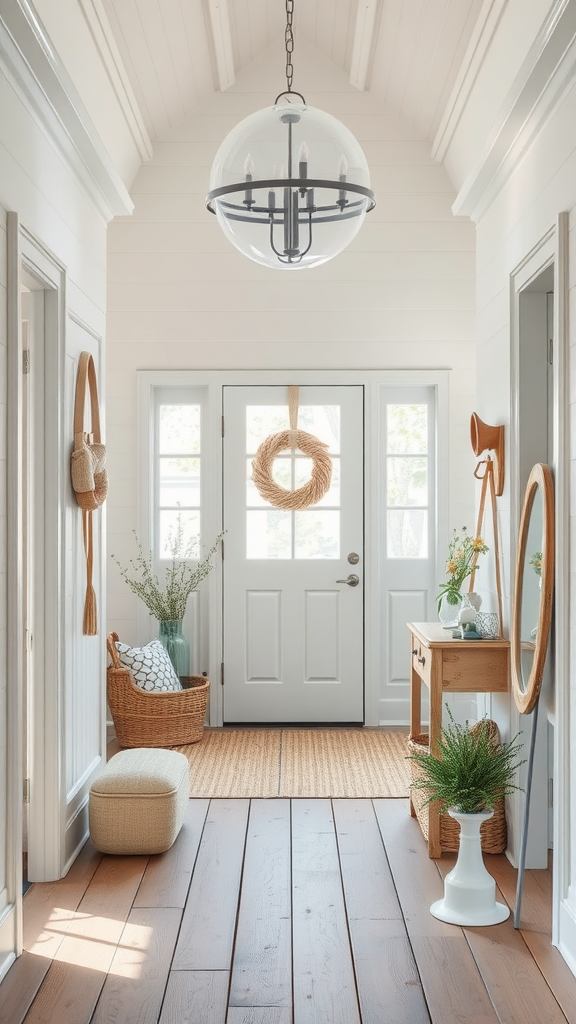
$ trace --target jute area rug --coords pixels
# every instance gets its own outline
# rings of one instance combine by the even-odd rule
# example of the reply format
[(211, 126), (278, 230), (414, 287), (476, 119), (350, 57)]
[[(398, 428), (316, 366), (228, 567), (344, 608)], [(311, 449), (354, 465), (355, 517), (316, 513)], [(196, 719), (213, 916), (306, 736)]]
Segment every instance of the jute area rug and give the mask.
[(409, 793), (406, 754), (406, 733), (373, 729), (296, 729), (290, 728), (226, 729), (206, 728), (201, 742), (177, 748), (187, 756), (190, 764), (190, 796), (197, 798), (333, 797), (337, 798), (406, 797)]

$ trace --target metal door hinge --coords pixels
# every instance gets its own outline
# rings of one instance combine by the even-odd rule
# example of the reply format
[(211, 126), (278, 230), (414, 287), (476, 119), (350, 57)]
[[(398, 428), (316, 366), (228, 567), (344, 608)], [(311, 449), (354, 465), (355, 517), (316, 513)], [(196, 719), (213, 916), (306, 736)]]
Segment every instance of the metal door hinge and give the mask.
[(23, 800), (24, 804), (30, 804), (30, 780), (31, 779), (27, 778), (23, 780)]
[(221, 663), (220, 674), (220, 683), (223, 687), (224, 685), (224, 663)]
[(553, 338), (549, 338), (549, 345), (548, 358), (549, 364), (553, 364)]
[(548, 783), (548, 803), (551, 808), (554, 803), (554, 782), (553, 778), (549, 778)]
[(30, 349), (23, 349), (22, 357), (23, 373), (26, 374), (30, 373)]
[(221, 419), (221, 435), (223, 438), (225, 433), (224, 420), (224, 416), (222, 416)]

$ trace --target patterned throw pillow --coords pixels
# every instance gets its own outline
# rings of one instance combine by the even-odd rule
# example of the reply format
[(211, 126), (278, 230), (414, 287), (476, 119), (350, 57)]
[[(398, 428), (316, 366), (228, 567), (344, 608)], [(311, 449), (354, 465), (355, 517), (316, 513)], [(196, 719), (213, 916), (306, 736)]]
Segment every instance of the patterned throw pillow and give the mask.
[(165, 692), (180, 691), (182, 687), (168, 654), (159, 639), (154, 639), (142, 648), (133, 648), (123, 643), (117, 641), (116, 645), (121, 663), (131, 671), (135, 682), (140, 688), (148, 692)]

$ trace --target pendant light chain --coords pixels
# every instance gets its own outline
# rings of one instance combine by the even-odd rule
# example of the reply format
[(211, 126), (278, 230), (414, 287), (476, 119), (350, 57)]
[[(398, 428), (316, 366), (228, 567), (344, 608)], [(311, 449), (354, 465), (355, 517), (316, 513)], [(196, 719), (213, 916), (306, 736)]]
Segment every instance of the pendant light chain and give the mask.
[[(255, 112), (229, 133), (217, 152), (212, 169), (211, 187), (206, 199), (207, 209), (216, 215), (225, 234), (238, 251), (264, 266), (295, 269), (319, 265), (341, 252), (356, 234), (365, 216), (375, 205), (374, 194), (369, 187), (369, 171), (366, 159), (358, 142), (345, 126), (330, 115), (307, 106), (305, 96), (293, 89), (294, 15), (295, 0), (285, 0), (285, 69), (286, 89), (277, 96), (271, 108)], [(322, 172), (332, 165), (333, 174)]]
[(294, 40), (292, 24), (293, 24), (294, 0), (286, 0), (286, 19), (285, 38), (286, 60), (286, 72), (287, 91), (291, 93), (292, 89), (293, 74), (292, 55), (294, 48)]

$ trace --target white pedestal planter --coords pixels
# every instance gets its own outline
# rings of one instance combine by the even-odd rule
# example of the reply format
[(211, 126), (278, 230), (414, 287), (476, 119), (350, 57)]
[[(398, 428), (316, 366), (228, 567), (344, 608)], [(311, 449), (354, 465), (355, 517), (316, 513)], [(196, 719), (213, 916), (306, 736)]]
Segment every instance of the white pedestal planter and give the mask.
[(458, 858), (454, 868), (445, 878), (444, 898), (434, 903), (430, 909), (431, 914), (437, 918), (446, 922), (463, 926), (480, 926), (501, 923), (511, 914), (509, 908), (495, 899), (495, 882), (484, 866), (481, 847), (480, 828), (481, 824), (492, 816), (492, 811), (474, 814), (463, 814), (451, 808), (447, 812), (459, 823), (461, 828)]

